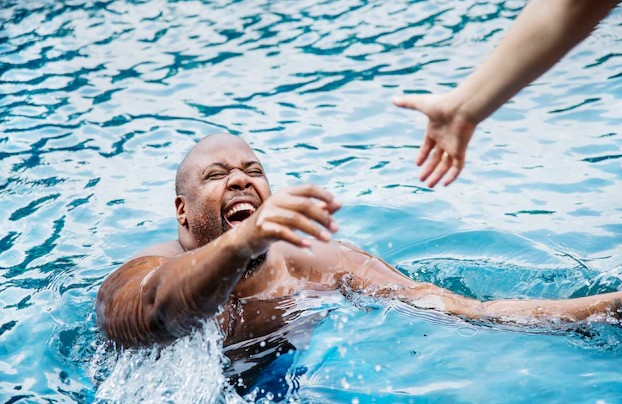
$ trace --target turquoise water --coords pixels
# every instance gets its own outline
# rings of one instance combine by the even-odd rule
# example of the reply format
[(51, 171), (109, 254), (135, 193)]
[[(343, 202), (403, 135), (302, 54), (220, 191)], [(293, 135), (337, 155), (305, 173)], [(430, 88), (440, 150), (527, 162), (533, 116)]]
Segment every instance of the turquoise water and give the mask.
[[(129, 401), (139, 398), (183, 401), (242, 400), (227, 384), (223, 353), (214, 327), (177, 343), (155, 360), (153, 351), (113, 354), (95, 328), (94, 300), (102, 279), (142, 247), (176, 237), (173, 209), (173, 180), (177, 162), (202, 135), (226, 130), (245, 137), (265, 162), (274, 189), (310, 181), (324, 186), (347, 204), (337, 216), (342, 227), (338, 236), (376, 253), (414, 279), (433, 282), (459, 293), (481, 299), (528, 297), (565, 298), (622, 289), (622, 58), (622, 11), (618, 7), (586, 42), (482, 125), (469, 150), (467, 167), (454, 186), (430, 190), (418, 181), (414, 160), (426, 119), (390, 105), (390, 96), (400, 93), (445, 92), (470, 73), (499, 40), (525, 2), (521, 1), (225, 1), (208, 2), (43, 0), (36, 2), (4, 1), (0, 7), (0, 396), (8, 402)], [(622, 331), (618, 325), (586, 322), (576, 325), (506, 327), (467, 322), (398, 304), (353, 296), (294, 297), (299, 309), (324, 319), (312, 325), (297, 350), (281, 357), (262, 373), (264, 391), (245, 397), (313, 402), (504, 401), (619, 402), (622, 395)], [(285, 388), (276, 382), (285, 374)]]

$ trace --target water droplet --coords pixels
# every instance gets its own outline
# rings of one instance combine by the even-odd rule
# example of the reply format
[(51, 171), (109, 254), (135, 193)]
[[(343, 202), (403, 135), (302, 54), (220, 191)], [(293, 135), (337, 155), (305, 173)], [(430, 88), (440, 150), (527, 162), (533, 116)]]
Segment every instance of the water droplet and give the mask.
[(469, 338), (472, 337), (476, 336), (479, 332), (477, 328), (473, 327), (461, 327), (456, 330), (456, 333), (460, 336)]

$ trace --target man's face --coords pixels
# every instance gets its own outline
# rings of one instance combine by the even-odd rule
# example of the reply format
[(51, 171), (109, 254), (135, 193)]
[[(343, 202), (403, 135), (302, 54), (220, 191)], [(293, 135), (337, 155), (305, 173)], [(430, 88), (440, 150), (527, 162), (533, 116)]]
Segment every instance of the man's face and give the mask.
[(203, 245), (216, 238), (226, 231), (238, 225), (254, 213), (271, 194), (269, 185), (262, 166), (249, 146), (242, 139), (229, 135), (213, 135), (206, 139), (193, 150), (190, 170), (186, 185), (185, 206), (188, 227), (199, 243)]

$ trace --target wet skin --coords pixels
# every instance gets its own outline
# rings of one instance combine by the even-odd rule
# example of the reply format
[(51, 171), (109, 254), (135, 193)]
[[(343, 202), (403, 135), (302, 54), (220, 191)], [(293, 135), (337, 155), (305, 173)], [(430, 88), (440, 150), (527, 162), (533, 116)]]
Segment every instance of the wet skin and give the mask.
[(250, 338), (273, 333), (284, 326), (292, 312), (283, 311), (283, 301), (302, 291), (354, 290), (378, 296), (401, 299), (415, 306), (473, 319), (488, 319), (494, 321), (512, 321), (524, 317), (544, 319), (555, 318), (571, 321), (584, 319), (598, 313), (616, 312), (620, 307), (621, 292), (564, 300), (503, 300), (484, 303), (460, 296), (431, 284), (415, 282), (380, 259), (347, 243), (332, 240), (330, 235), (339, 229), (332, 216), (341, 207), (331, 194), (311, 184), (284, 189), (272, 195), (259, 159), (242, 139), (231, 135), (222, 134), (206, 137), (193, 148), (178, 169), (175, 205), (179, 240), (163, 243), (143, 251), (108, 277), (100, 289), (97, 300), (97, 317), (99, 326), (109, 338), (124, 346), (138, 346), (171, 341), (190, 332), (203, 319), (216, 316), (224, 333), (225, 345), (234, 345)]

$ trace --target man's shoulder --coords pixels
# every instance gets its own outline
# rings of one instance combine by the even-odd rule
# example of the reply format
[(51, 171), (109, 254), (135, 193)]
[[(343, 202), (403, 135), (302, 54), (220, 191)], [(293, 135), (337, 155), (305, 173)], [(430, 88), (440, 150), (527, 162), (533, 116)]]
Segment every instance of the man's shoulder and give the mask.
[(106, 282), (119, 278), (125, 278), (129, 276), (141, 276), (159, 267), (169, 259), (185, 252), (177, 240), (173, 240), (154, 245), (144, 249), (137, 253), (110, 275)]
[(185, 252), (181, 246), (178, 240), (173, 240), (161, 243), (146, 248), (140, 251), (132, 257), (132, 260), (143, 257), (149, 256), (153, 256), (169, 258), (176, 256)]
[(183, 253), (183, 249), (177, 240), (152, 245), (136, 254), (107, 277), (102, 286), (98, 295), (100, 301), (103, 297), (113, 293), (112, 291), (118, 290), (123, 285), (134, 282), (141, 281), (141, 282), (171, 258)]

